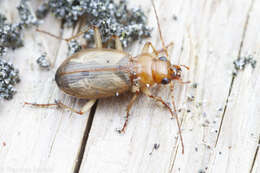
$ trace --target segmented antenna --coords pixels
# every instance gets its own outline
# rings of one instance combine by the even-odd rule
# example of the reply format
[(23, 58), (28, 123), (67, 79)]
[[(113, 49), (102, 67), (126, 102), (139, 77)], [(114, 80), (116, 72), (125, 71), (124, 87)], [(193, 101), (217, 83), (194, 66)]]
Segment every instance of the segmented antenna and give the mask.
[(160, 40), (161, 40), (164, 51), (165, 52), (168, 59), (169, 61), (169, 55), (167, 49), (165, 45), (165, 42), (164, 42), (162, 34), (160, 25), (158, 15), (155, 7), (154, 0), (150, 0), (152, 1), (152, 4), (156, 18), (157, 22), (157, 24), (160, 36)]
[(81, 31), (75, 35), (70, 37), (71, 38), (63, 38), (59, 36), (57, 36), (53, 34), (43, 30), (41, 30), (38, 28), (36, 28), (36, 31), (39, 32), (46, 34), (57, 39), (63, 40), (67, 42), (68, 42), (78, 37), (86, 32), (90, 29), (95, 29), (95, 26), (90, 26), (88, 27), (84, 27), (82, 31)]
[(178, 124), (179, 134), (180, 138), (182, 147), (182, 154), (184, 154), (184, 144), (183, 140), (180, 125), (181, 127), (180, 123), (177, 113), (177, 111), (174, 99), (174, 95), (172, 94), (174, 90), (174, 85), (172, 81), (170, 84), (171, 95), (172, 103), (174, 110), (176, 118), (177, 126)]
[[(171, 95), (172, 103), (174, 110), (177, 124), (179, 132), (180, 140), (181, 140), (182, 150), (182, 154), (184, 154), (184, 145), (181, 131), (180, 122), (178, 117), (176, 108), (173, 95), (172, 92), (173, 94), (174, 86), (172, 81), (170, 85), (171, 91)], [(162, 34), (160, 25), (158, 15), (155, 7), (154, 0), (151, 0), (155, 15), (156, 16), (157, 24), (160, 36), (160, 40), (161, 40), (164, 51), (165, 52), (168, 59), (169, 61), (169, 55), (165, 45), (165, 42), (164, 42)], [(186, 65), (185, 68), (187, 68)]]

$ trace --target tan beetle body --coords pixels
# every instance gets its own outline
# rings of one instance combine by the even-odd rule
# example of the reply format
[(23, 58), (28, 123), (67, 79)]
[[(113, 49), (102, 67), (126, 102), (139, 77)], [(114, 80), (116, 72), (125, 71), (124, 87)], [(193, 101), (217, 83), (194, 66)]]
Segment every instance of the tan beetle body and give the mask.
[(110, 49), (105, 49), (87, 49), (79, 52), (73, 55), (69, 58), (63, 62), (56, 72), (55, 79), (57, 84), (61, 90), (70, 95), (74, 96), (78, 98), (89, 99), (94, 99), (108, 97), (117, 95), (127, 91), (131, 88), (131, 82), (130, 77), (133, 70), (132, 67), (132, 63), (130, 63), (130, 55), (124, 52), (118, 50)]
[[(162, 85), (170, 84), (171, 91), (173, 91), (173, 85), (172, 81), (176, 80), (182, 83), (181, 76), (182, 67), (189, 69), (186, 65), (174, 65), (170, 63), (167, 50), (168, 46), (165, 46), (162, 37), (158, 17), (152, 0), (153, 6), (156, 16), (163, 48), (162, 50), (156, 50), (153, 45), (149, 42), (145, 44), (140, 55), (134, 57), (123, 51), (121, 43), (118, 37), (114, 35), (116, 49), (103, 48), (100, 34), (97, 28), (93, 27), (95, 34), (95, 40), (96, 48), (82, 50), (79, 52), (72, 55), (63, 62), (56, 71), (55, 80), (59, 88), (66, 93), (77, 98), (88, 99), (90, 100), (79, 112), (59, 101), (49, 104), (24, 103), (27, 104), (44, 107), (57, 105), (57, 106), (68, 109), (79, 114), (84, 114), (95, 103), (96, 99), (105, 97), (116, 96), (127, 91), (132, 91), (134, 95), (128, 105), (127, 110), (126, 120), (120, 132), (124, 132), (127, 124), (130, 110), (134, 102), (141, 92), (142, 93), (156, 101), (160, 102), (168, 109), (172, 116), (176, 118), (182, 146), (182, 151), (184, 154), (184, 146), (181, 133), (180, 125), (176, 111), (175, 104), (172, 95), (172, 104), (174, 108), (174, 112), (170, 107), (161, 97), (154, 96), (149, 89), (156, 84), (164, 84)], [(85, 30), (70, 38), (64, 40), (70, 41), (87, 31)], [(55, 37), (58, 38), (58, 37), (44, 31), (40, 31)], [(163, 52), (167, 55), (165, 56), (160, 56), (158, 55)], [(152, 53), (148, 50), (152, 48)]]
[(172, 74), (173, 70), (169, 70), (172, 68), (169, 61), (165, 60), (160, 60), (152, 54), (148, 53), (141, 54), (135, 58), (132, 57), (128, 54), (120, 50), (100, 48), (95, 49), (88, 49), (78, 52), (67, 59), (61, 64), (56, 73), (55, 78), (56, 82), (60, 89), (69, 95), (84, 99), (94, 99), (108, 97), (118, 95), (129, 90), (136, 92), (143, 88), (152, 86), (155, 84), (161, 84), (164, 79), (168, 80), (167, 84), (172, 80), (170, 79), (178, 77), (174, 74)]

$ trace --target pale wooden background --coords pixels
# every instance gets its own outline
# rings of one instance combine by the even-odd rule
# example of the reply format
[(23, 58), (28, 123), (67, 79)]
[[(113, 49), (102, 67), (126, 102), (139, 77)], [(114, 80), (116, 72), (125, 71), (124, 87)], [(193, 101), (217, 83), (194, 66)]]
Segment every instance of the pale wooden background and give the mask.
[[(196, 89), (189, 85), (176, 85), (175, 96), (178, 108), (183, 110), (178, 114), (182, 122), (182, 130), (185, 147), (185, 154), (181, 155), (181, 149), (175, 120), (171, 120), (168, 112), (161, 106), (153, 102), (149, 98), (141, 97), (133, 107), (126, 134), (120, 135), (115, 130), (123, 125), (126, 106), (130, 98), (130, 94), (98, 101), (96, 112), (88, 113), (82, 116), (67, 111), (53, 108), (47, 109), (34, 108), (22, 105), (24, 101), (43, 103), (51, 102), (55, 99), (59, 99), (77, 109), (85, 103), (62, 93), (57, 87), (54, 80), (54, 73), (61, 62), (66, 58), (67, 52), (66, 43), (36, 32), (32, 29), (25, 32), (25, 47), (18, 49), (14, 52), (9, 52), (7, 57), (20, 69), (21, 82), (17, 87), (18, 91), (13, 100), (0, 102), (0, 172), (34, 172), (61, 173), (83, 172), (92, 173), (101, 172), (122, 173), (127, 172), (131, 173), (192, 172), (260, 172), (260, 154), (259, 150), (260, 136), (260, 62), (260, 26), (259, 22), (260, 14), (260, 0), (157, 0), (156, 4), (164, 37), (166, 42), (174, 41), (175, 47), (170, 52), (173, 64), (186, 64), (192, 69), (184, 74), (184, 79), (199, 83)], [(239, 56), (251, 53), (258, 62), (255, 70), (249, 66), (236, 77), (232, 78), (233, 61)], [(142, 6), (149, 18), (149, 23), (154, 29), (150, 40), (159, 48), (161, 47), (154, 14), (151, 8), (150, 0), (139, 1), (133, 0), (131, 6)], [(78, 29), (67, 29), (61, 30), (61, 23), (49, 14), (41, 28), (55, 34), (67, 37), (76, 33)], [(18, 0), (1, 0), (0, 5), (1, 12), (5, 13), (10, 21), (17, 21), (16, 7)], [(55, 63), (53, 68), (49, 71), (41, 71), (36, 63), (36, 59), (42, 50), (48, 51), (48, 57)], [(143, 43), (137, 43), (127, 49), (133, 56), (139, 54)], [(169, 100), (169, 89), (162, 87), (156, 94), (163, 96), (165, 100)], [(186, 98), (191, 95), (195, 95), (195, 100), (190, 103)], [(160, 145), (159, 149), (155, 150), (150, 154), (155, 143)], [(39, 1), (31, 1), (34, 9), (39, 5)], [(173, 15), (177, 16), (177, 20), (173, 20)]]

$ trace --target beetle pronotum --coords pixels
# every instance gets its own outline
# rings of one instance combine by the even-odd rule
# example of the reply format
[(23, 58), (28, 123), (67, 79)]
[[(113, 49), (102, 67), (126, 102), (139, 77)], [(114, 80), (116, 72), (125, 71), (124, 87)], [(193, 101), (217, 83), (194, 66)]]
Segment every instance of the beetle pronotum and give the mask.
[[(127, 91), (131, 90), (134, 94), (127, 107), (126, 114), (126, 120), (120, 132), (124, 132), (126, 128), (130, 110), (138, 95), (142, 93), (156, 101), (161, 102), (168, 109), (172, 116), (176, 118), (177, 123), (182, 146), (182, 153), (184, 153), (184, 146), (179, 122), (175, 106), (173, 95), (172, 96), (173, 111), (167, 103), (160, 97), (152, 95), (149, 88), (154, 86), (164, 84), (162, 85), (170, 84), (171, 92), (172, 94), (174, 88), (172, 80), (176, 80), (182, 83), (181, 76), (182, 67), (189, 69), (186, 65), (172, 65), (170, 62), (167, 49), (163, 40), (157, 13), (155, 7), (153, 0), (152, 3), (156, 18), (163, 49), (158, 51), (154, 47), (151, 42), (146, 42), (140, 55), (134, 57), (123, 51), (120, 40), (117, 36), (114, 36), (116, 49), (103, 48), (100, 34), (97, 28), (93, 27), (95, 34), (95, 42), (96, 48), (82, 50), (68, 58), (61, 64), (56, 72), (55, 80), (59, 88), (68, 94), (77, 98), (90, 99), (79, 112), (59, 101), (51, 104), (39, 104), (24, 102), (27, 104), (44, 107), (51, 106), (57, 106), (68, 109), (79, 114), (83, 114), (95, 103), (96, 99), (114, 96)], [(86, 32), (86, 29), (71, 37), (63, 40), (69, 41)], [(60, 38), (44, 31), (37, 30), (58, 38)], [(161, 52), (164, 52), (166, 56), (158, 57)], [(153, 52), (149, 52), (150, 47), (152, 48)]]

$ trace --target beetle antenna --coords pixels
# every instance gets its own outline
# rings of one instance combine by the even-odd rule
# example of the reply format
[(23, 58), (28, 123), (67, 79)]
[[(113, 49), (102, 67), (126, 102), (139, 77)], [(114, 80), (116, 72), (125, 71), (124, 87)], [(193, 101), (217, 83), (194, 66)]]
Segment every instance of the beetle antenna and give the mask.
[(170, 84), (170, 88), (171, 94), (172, 104), (174, 109), (176, 120), (178, 126), (180, 139), (181, 140), (182, 150), (182, 154), (184, 154), (184, 144), (181, 131), (181, 129), (180, 125), (181, 127), (177, 112), (175, 103), (174, 98), (173, 92), (174, 90), (174, 85), (172, 81)]
[(182, 67), (187, 68), (185, 69), (190, 70), (190, 68), (188, 66), (184, 65), (179, 65)]
[(61, 40), (65, 40), (65, 41), (67, 40), (61, 37), (48, 32), (43, 30), (41, 30), (38, 28), (36, 28), (36, 31), (39, 32), (46, 34), (57, 39)]
[(59, 36), (57, 36), (53, 34), (43, 30), (41, 30), (37, 28), (36, 29), (37, 32), (40, 32), (48, 35), (57, 39), (63, 40), (67, 42), (68, 42), (78, 37), (86, 32), (90, 29), (94, 29), (96, 27), (94, 26), (89, 26), (91, 27), (87, 27), (85, 28), (81, 31), (75, 35), (72, 36), (68, 38), (63, 38)]
[(160, 40), (161, 40), (164, 51), (165, 52), (168, 59), (169, 59), (168, 51), (167, 51), (164, 40), (163, 39), (163, 38), (160, 25), (158, 15), (155, 7), (154, 0), (151, 0), (155, 15), (156, 16), (157, 24), (160, 36)]

